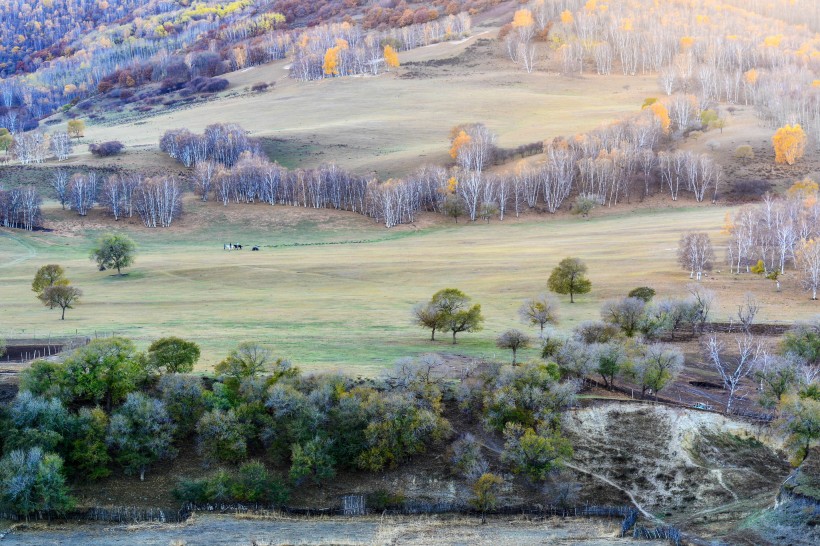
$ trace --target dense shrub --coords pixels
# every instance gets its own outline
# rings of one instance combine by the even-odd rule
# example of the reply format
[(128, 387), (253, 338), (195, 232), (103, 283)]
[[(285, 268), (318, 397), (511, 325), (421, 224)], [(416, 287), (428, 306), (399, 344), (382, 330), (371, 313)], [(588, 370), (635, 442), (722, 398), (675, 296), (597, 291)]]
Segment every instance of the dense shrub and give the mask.
[(628, 297), (640, 299), (647, 303), (651, 301), (654, 296), (656, 295), (656, 291), (650, 287), (642, 286), (632, 290), (628, 293)]
[(268, 84), (264, 82), (258, 82), (254, 84), (253, 84), (251, 88), (252, 92), (261, 92), (265, 91), (269, 88), (269, 84)]
[(119, 154), (125, 146), (120, 141), (108, 141), (101, 143), (89, 145), (89, 151), (94, 155), (98, 157), (107, 157)]
[(180, 481), (174, 491), (174, 495), (181, 501), (202, 504), (217, 502), (236, 502), (255, 503), (282, 506), (288, 501), (289, 493), (287, 486), (279, 479), (272, 475), (262, 463), (255, 461), (251, 461), (241, 466), (235, 474), (221, 470), (209, 477), (196, 480), (184, 479)]
[(225, 90), (229, 85), (228, 79), (220, 78), (197, 77), (191, 80), (187, 85), (188, 89), (198, 93), (212, 93)]
[(755, 158), (755, 154), (753, 149), (751, 145), (739, 145), (735, 150), (735, 157), (739, 159), (748, 159), (750, 160)]

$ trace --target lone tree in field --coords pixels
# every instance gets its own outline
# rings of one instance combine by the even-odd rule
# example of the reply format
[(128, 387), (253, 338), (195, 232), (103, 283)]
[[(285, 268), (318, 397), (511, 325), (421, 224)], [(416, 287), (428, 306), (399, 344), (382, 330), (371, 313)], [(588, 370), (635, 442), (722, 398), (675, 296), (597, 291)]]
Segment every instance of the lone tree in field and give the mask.
[(60, 285), (69, 285), (69, 280), (64, 278), (64, 270), (59, 264), (48, 264), (39, 268), (32, 283), (32, 289), (40, 300), (44, 302), (44, 293), (47, 288)]
[(516, 365), (516, 357), (518, 349), (528, 347), (530, 342), (529, 336), (517, 329), (510, 329), (499, 335), (496, 341), (496, 347), (503, 349), (510, 349), (512, 352), (512, 365)]
[(129, 266), (133, 264), (136, 247), (135, 242), (125, 235), (117, 234), (109, 234), (99, 239), (95, 248), (91, 250), (90, 258), (96, 261), (101, 272), (109, 268), (116, 268), (118, 275), (122, 275), (121, 269)]
[(683, 269), (690, 272), (690, 279), (697, 276), (697, 280), (701, 280), (703, 271), (711, 270), (715, 256), (712, 244), (708, 234), (700, 232), (690, 232), (683, 233), (679, 242), (678, 251), (678, 262)]
[(519, 314), (523, 321), (527, 322), (532, 325), (538, 325), (540, 329), (540, 337), (543, 337), (544, 329), (547, 324), (554, 324), (558, 322), (557, 312), (558, 302), (552, 297), (545, 294), (541, 294), (535, 298), (531, 298), (524, 301), (519, 309)]
[(805, 151), (806, 139), (806, 134), (799, 124), (793, 125), (786, 125), (778, 129), (772, 138), (772, 142), (775, 153), (775, 163), (780, 164), (785, 163), (789, 165), (794, 165), (795, 161), (803, 157)]
[(69, 120), (67, 126), (67, 132), (69, 136), (73, 137), (78, 139), (84, 136), (85, 125), (84, 121), (77, 119)]
[(587, 268), (586, 264), (577, 258), (569, 257), (562, 260), (556, 268), (554, 268), (548, 280), (548, 286), (550, 290), (556, 293), (564, 295), (569, 294), (571, 303), (574, 303), (574, 295), (588, 293), (591, 289), (591, 283), (586, 276)]
[(82, 291), (78, 288), (65, 284), (59, 284), (46, 287), (40, 297), (43, 304), (51, 308), (57, 307), (61, 308), (61, 320), (64, 320), (66, 309), (72, 309), (82, 295)]
[[(470, 298), (460, 290), (453, 288), (447, 288), (436, 292), (432, 297), (429, 303), (416, 308), (417, 324), (433, 329), (433, 323), (438, 330), (452, 332), (453, 344), (456, 344), (456, 335), (461, 332), (473, 332), (481, 330), (484, 319), (481, 313), (481, 308), (480, 304), (469, 305)], [(423, 324), (419, 318), (419, 311), (426, 320)]]
[(177, 337), (166, 337), (153, 342), (149, 347), (147, 355), (148, 359), (148, 366), (153, 369), (158, 370), (165, 369), (166, 373), (190, 373), (200, 356), (200, 349), (197, 344)]

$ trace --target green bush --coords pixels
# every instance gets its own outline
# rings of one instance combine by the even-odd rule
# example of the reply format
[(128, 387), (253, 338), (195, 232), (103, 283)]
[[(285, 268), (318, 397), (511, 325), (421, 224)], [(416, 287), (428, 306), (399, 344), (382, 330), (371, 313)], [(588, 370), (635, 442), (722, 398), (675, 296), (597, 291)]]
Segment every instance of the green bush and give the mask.
[(172, 493), (179, 501), (197, 504), (242, 502), (249, 503), (267, 504), (277, 506), (283, 506), (289, 500), (289, 492), (286, 485), (280, 480), (271, 474), (263, 464), (254, 460), (242, 465), (235, 474), (221, 469), (208, 477), (197, 479), (181, 479)]
[(647, 303), (651, 301), (656, 294), (656, 292), (653, 288), (645, 286), (641, 286), (632, 290), (628, 293), (628, 297), (632, 297), (640, 299)]
[(380, 489), (366, 495), (366, 504), (369, 509), (375, 511), (382, 511), (387, 509), (399, 507), (404, 504), (406, 497), (401, 493), (392, 493), (384, 489)]

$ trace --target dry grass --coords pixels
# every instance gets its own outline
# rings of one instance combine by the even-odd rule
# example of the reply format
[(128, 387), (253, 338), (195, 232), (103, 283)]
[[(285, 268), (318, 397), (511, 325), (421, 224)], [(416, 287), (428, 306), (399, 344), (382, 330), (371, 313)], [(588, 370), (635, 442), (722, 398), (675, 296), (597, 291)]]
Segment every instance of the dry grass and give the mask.
[[(305, 82), (288, 79), (285, 60), (225, 75), (232, 86), (218, 98), (186, 109), (158, 110), (156, 115), (139, 119), (123, 114), (108, 115), (104, 124), (87, 123), (86, 142), (120, 140), (127, 146), (125, 155), (115, 159), (98, 160), (83, 152), (67, 164), (155, 165), (159, 137), (168, 129), (186, 127), (196, 132), (215, 122), (238, 122), (254, 136), (282, 139), (267, 149), (273, 158), (288, 166), (312, 167), (331, 160), (360, 174), (375, 171), (382, 177), (402, 175), (424, 162), (446, 163), (449, 128), (464, 122), (483, 122), (499, 135), (499, 145), (509, 147), (587, 130), (636, 110), (647, 96), (658, 94), (655, 77), (591, 76), (568, 78), (545, 72), (527, 74), (505, 58), (491, 31), (462, 42), (438, 44), (401, 54), (403, 69), (376, 77), (354, 77)], [(272, 91), (256, 94), (245, 90), (258, 81), (277, 82)], [(440, 63), (430, 66), (409, 64), (427, 62)]]

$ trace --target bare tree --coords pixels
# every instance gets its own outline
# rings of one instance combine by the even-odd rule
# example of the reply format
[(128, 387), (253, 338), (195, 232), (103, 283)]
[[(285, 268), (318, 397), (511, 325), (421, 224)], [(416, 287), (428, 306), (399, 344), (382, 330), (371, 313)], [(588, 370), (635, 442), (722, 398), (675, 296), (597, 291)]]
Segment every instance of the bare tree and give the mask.
[(522, 320), (533, 325), (538, 325), (540, 329), (540, 337), (543, 339), (544, 329), (547, 324), (553, 324), (557, 323), (558, 317), (557, 313), (558, 303), (556, 299), (549, 295), (545, 294), (540, 294), (539, 296), (525, 300), (519, 309), (519, 314)]
[(694, 313), (693, 328), (702, 330), (704, 326), (708, 321), (710, 312), (715, 300), (714, 292), (697, 284), (689, 284), (687, 287), (694, 307), (693, 312)]
[(619, 327), (627, 337), (633, 337), (638, 330), (644, 317), (646, 304), (642, 299), (634, 297), (628, 297), (618, 300), (613, 300), (605, 302), (601, 310), (601, 316), (604, 321), (610, 323)]
[(69, 200), (69, 175), (67, 171), (63, 169), (57, 169), (52, 172), (51, 185), (55, 192), (57, 198), (60, 203), (63, 210), (64, 210)]
[(73, 176), (69, 188), (69, 192), (72, 208), (81, 216), (86, 216), (88, 212), (93, 206), (97, 198), (97, 174), (93, 171), (86, 174), (77, 173)]
[(746, 335), (736, 338), (737, 350), (737, 355), (730, 357), (725, 354), (724, 343), (713, 334), (708, 341), (707, 348), (709, 357), (723, 380), (724, 389), (728, 391), (728, 397), (726, 407), (726, 414), (731, 413), (732, 404), (737, 394), (742, 380), (750, 376), (756, 370), (761, 348), (760, 342), (755, 340), (752, 336)]
[(753, 294), (747, 293), (744, 302), (738, 306), (737, 316), (742, 328), (746, 335), (750, 335), (751, 326), (756, 316), (760, 309), (760, 306)]
[(517, 352), (520, 348), (524, 348), (528, 346), (530, 342), (530, 338), (525, 333), (515, 329), (509, 329), (497, 337), (496, 342), (496, 347), (504, 349), (510, 349), (512, 352), (512, 365), (516, 365), (516, 358)]
[(678, 251), (678, 262), (684, 270), (690, 270), (690, 279), (697, 275), (697, 281), (701, 280), (703, 270), (711, 270), (713, 262), (715, 258), (713, 247), (708, 234), (701, 232), (690, 232), (683, 233), (679, 242)]
[(798, 269), (801, 274), (801, 280), (804, 288), (812, 292), (811, 300), (817, 300), (817, 292), (820, 285), (820, 242), (813, 240), (807, 240), (796, 253), (796, 260)]

